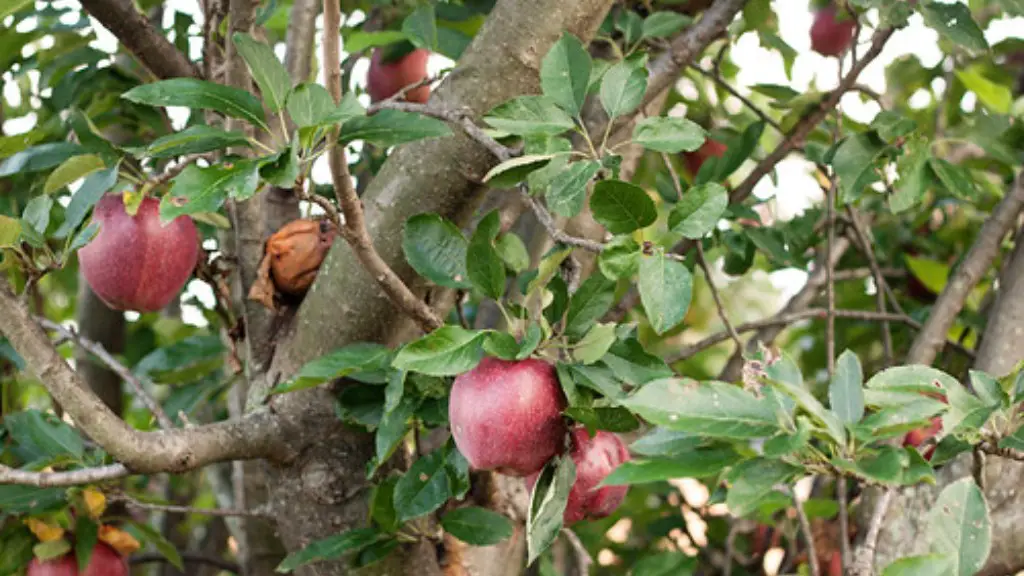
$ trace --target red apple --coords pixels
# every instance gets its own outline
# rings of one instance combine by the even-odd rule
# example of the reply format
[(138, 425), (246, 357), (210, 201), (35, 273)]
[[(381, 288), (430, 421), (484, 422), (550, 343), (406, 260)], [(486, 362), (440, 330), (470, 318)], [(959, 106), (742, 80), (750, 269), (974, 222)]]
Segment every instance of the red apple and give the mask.
[(26, 576), (127, 576), (129, 572), (126, 561), (112, 548), (104, 543), (98, 543), (94, 548), (89, 564), (84, 572), (79, 572), (76, 558), (74, 553), (69, 553), (59, 558), (43, 562), (35, 557), (28, 566)]
[[(936, 416), (932, 420), (931, 425), (927, 428), (912, 430), (905, 435), (903, 442), (903, 446), (919, 447), (927, 441), (940, 433), (942, 429), (942, 424), (941, 417)], [(926, 460), (930, 460), (935, 450), (935, 445), (931, 444), (921, 454)]]
[(683, 159), (688, 171), (692, 175), (696, 175), (705, 161), (709, 158), (723, 156), (727, 148), (725, 145), (715, 140), (707, 139), (699, 149), (693, 152), (683, 152)]
[(81, 271), (92, 290), (113, 309), (146, 312), (162, 309), (176, 297), (188, 279), (197, 263), (199, 250), (197, 231), (190, 217), (180, 216), (164, 226), (159, 219), (159, 201), (151, 197), (144, 198), (135, 216), (129, 216), (125, 210), (122, 194), (109, 194), (100, 199), (95, 208), (92, 220), (101, 224), (97, 236), (78, 253)]
[[(622, 503), (628, 491), (628, 486), (611, 486), (597, 487), (610, 473), (622, 463), (630, 459), (628, 451), (622, 440), (615, 434), (599, 430), (592, 439), (584, 426), (578, 426), (572, 431), (573, 443), (572, 457), (576, 467), (576, 479), (570, 491), (563, 519), (566, 525), (586, 519), (596, 519), (605, 517), (613, 513)], [(539, 475), (535, 474), (528, 481), (531, 490)]]
[(452, 434), (457, 447), (474, 469), (493, 470), (512, 476), (526, 476), (538, 471), (564, 447), (567, 429), (561, 413), (566, 404), (555, 370), (550, 364), (540, 360), (507, 361), (486, 357), (476, 368), (457, 377), (450, 392), (449, 417)]
[(856, 27), (856, 18), (846, 13), (841, 21), (835, 7), (830, 5), (817, 12), (810, 32), (812, 49), (824, 56), (840, 56), (851, 45)]
[(827, 576), (843, 576), (843, 568), (841, 552), (838, 550), (834, 550), (831, 554), (826, 572)]
[[(391, 62), (382, 62), (383, 53), (381, 48), (376, 48), (373, 52), (367, 78), (367, 92), (371, 95), (371, 102), (378, 102), (391, 97), (405, 87), (419, 82), (427, 78), (427, 62), (429, 58), (430, 52), (424, 49), (417, 49)], [(430, 86), (421, 86), (406, 93), (405, 100), (412, 102), (425, 103), (429, 100)]]

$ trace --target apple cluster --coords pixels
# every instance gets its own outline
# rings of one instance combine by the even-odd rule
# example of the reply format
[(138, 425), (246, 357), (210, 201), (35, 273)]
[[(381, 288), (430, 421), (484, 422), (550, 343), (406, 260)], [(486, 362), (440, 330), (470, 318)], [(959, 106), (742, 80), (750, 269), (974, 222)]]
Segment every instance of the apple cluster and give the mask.
[(623, 502), (628, 488), (624, 486), (598, 486), (604, 478), (630, 457), (625, 444), (614, 434), (599, 430), (592, 438), (583, 426), (568, 427), (562, 413), (567, 404), (554, 367), (541, 359), (510, 361), (487, 357), (473, 370), (457, 376), (450, 394), (449, 415), (452, 434), (457, 447), (475, 470), (493, 470), (506, 475), (526, 477), (531, 488), (544, 465), (568, 447), (576, 468), (576, 478), (569, 495), (564, 517), (565, 524), (608, 516)]

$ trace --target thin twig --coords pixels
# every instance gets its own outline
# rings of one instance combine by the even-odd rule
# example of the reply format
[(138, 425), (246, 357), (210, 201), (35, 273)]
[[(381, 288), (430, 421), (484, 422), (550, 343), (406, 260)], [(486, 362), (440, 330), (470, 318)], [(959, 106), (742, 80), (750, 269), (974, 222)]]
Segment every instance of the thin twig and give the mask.
[(132, 388), (143, 405), (153, 414), (161, 429), (168, 430), (175, 428), (173, 423), (160, 405), (145, 389), (142, 382), (126, 367), (110, 354), (101, 344), (80, 336), (77, 332), (45, 318), (40, 317), (36, 320), (46, 329), (57, 333), (62, 339), (69, 340), (95, 356), (114, 372)]
[(209, 161), (213, 155), (202, 153), (198, 154), (192, 154), (184, 156), (179, 162), (168, 168), (163, 172), (149, 179), (146, 183), (148, 188), (153, 188), (164, 184), (177, 176), (189, 166), (200, 160), (205, 160)]
[(752, 101), (741, 93), (722, 78), (721, 75), (711, 71), (705, 70), (697, 64), (691, 64), (690, 68), (704, 76), (712, 80), (724, 89), (730, 94), (735, 97), (763, 121), (781, 133), (785, 132), (781, 125), (772, 118)]
[[(829, 258), (825, 258), (826, 290), (826, 331), (825, 340), (827, 372), (830, 378), (834, 375), (835, 369), (835, 288), (833, 276), (834, 262)], [(835, 203), (836, 181), (833, 175), (826, 195), (827, 215), (826, 214), (827, 226), (826, 253), (830, 253), (836, 241), (835, 232)]]
[(556, 224), (553, 217), (538, 199), (530, 195), (525, 186), (521, 186), (520, 191), (523, 198), (528, 204), (540, 223), (546, 230), (548, 234), (555, 242), (567, 245), (581, 248), (590, 252), (599, 253), (604, 250), (604, 244), (587, 239), (573, 236), (560, 229)]
[(813, 534), (810, 523), (802, 504), (796, 494), (795, 490), (791, 490), (793, 503), (796, 511), (802, 533), (807, 547), (808, 563), (810, 570), (812, 576), (821, 576), (820, 568), (815, 546)]
[[(876, 309), (880, 312), (886, 312), (886, 296), (890, 294), (892, 301), (896, 301), (895, 297), (879, 266), (870, 241), (859, 221), (858, 215), (851, 205), (847, 205), (846, 211), (850, 221), (852, 230), (861, 249), (868, 261), (875, 285)], [(894, 362), (894, 354), (892, 336), (888, 321), (881, 323), (881, 329), (885, 366), (892, 366)], [(897, 302), (893, 309), (898, 313), (904, 313)]]
[(125, 493), (109, 494), (110, 500), (123, 503), (128, 507), (140, 510), (167, 512), (187, 515), (191, 514), (221, 517), (246, 517), (267, 519), (272, 518), (265, 513), (247, 510), (215, 509), (198, 508), (178, 505), (170, 505), (142, 502)]
[(663, 161), (672, 179), (673, 185), (677, 195), (677, 199), (681, 201), (683, 194), (682, 185), (681, 185), (679, 176), (668, 154), (663, 152), (662, 151), (661, 156)]
[(442, 109), (426, 104), (398, 100), (393, 97), (371, 105), (367, 110), (367, 115), (372, 115), (382, 110), (387, 109), (415, 113), (439, 119), (458, 126), (472, 139), (485, 147), (500, 161), (505, 161), (516, 155), (516, 150), (502, 145), (484, 132), (482, 128), (476, 125), (469, 110), (452, 110)]
[(59, 472), (39, 472), (20, 470), (0, 465), (0, 485), (13, 484), (40, 487), (66, 487), (91, 484), (124, 478), (130, 475), (130, 471), (122, 464), (114, 464), (112, 465)]
[[(397, 307), (417, 322), (423, 330), (429, 332), (443, 326), (444, 322), (433, 309), (414, 294), (378, 253), (367, 230), (361, 202), (354, 187), (348, 168), (344, 147), (334, 144), (338, 137), (338, 128), (333, 128), (328, 140), (332, 144), (328, 153), (328, 159), (333, 185), (344, 219), (339, 231), (363, 266)], [(341, 22), (340, 7), (336, 1), (324, 0), (323, 63), (327, 88), (336, 103), (340, 102), (342, 94), (341, 85), (340, 50), (338, 30)]]
[(896, 490), (892, 487), (884, 492), (875, 505), (865, 538), (856, 551), (852, 565), (849, 571), (852, 576), (871, 576), (873, 572), (874, 557), (883, 522)]
[(841, 557), (844, 569), (852, 563), (852, 553), (850, 547), (848, 497), (847, 477), (844, 475), (839, 475), (836, 480), (836, 497), (839, 508), (840, 548)]
[(743, 344), (738, 334), (729, 319), (726, 312), (718, 290), (714, 280), (703, 249), (702, 242), (698, 241), (696, 244), (697, 254), (697, 262), (705, 276), (706, 281), (714, 301), (720, 318), (724, 325), (729, 336), (735, 343), (738, 350), (742, 350)]

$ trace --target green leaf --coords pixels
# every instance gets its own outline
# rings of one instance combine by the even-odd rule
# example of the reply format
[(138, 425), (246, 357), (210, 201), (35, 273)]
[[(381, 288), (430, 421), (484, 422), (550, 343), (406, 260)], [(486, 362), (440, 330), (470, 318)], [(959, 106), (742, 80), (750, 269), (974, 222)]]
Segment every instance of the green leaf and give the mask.
[(919, 258), (904, 254), (904, 258), (914, 278), (920, 281), (927, 289), (936, 294), (940, 293), (944, 288), (948, 280), (951, 270), (948, 264), (923, 257)]
[(438, 41), (438, 32), (434, 7), (428, 3), (420, 6), (406, 17), (402, 24), (402, 31), (409, 40), (418, 48), (424, 48), (433, 51), (437, 51)]
[(6, 158), (0, 165), (0, 178), (20, 173), (41, 171), (59, 165), (67, 159), (83, 153), (84, 149), (80, 145), (67, 142), (54, 142), (31, 147), (20, 151)]
[(957, 481), (944, 488), (928, 514), (925, 524), (930, 543), (930, 549), (934, 552), (947, 555), (951, 561), (952, 573), (958, 576), (970, 576), (978, 573), (985, 564), (990, 552), (992, 543), (992, 526), (985, 497), (972, 478), (968, 477)]
[(369, 48), (375, 47), (385, 46), (410, 39), (404, 32), (394, 30), (370, 31), (357, 30), (351, 33), (344, 41), (344, 50), (350, 54), (354, 54), (362, 52)]
[(13, 218), (0, 214), (0, 249), (14, 247), (18, 245), (21, 234), (21, 223), (19, 219)]
[(599, 323), (594, 325), (580, 341), (573, 348), (573, 357), (579, 362), (583, 364), (593, 364), (602, 358), (615, 341), (616, 337), (615, 333), (616, 327), (616, 323)]
[(82, 439), (75, 430), (51, 414), (45, 414), (36, 410), (27, 410), (6, 415), (3, 422), (11, 438), (15, 440), (21, 448), (31, 451), (38, 457), (55, 458), (63, 456), (71, 456), (77, 459), (82, 458), (84, 450)]
[(41, 195), (33, 198), (28, 202), (22, 214), (22, 222), (28, 225), (40, 235), (45, 235), (45, 233), (50, 221), (50, 213), (54, 203), (53, 199), (49, 196), (45, 195)]
[(545, 196), (548, 207), (555, 214), (568, 218), (578, 215), (584, 206), (587, 194), (587, 186), (600, 170), (601, 166), (599, 162), (591, 160), (583, 160), (571, 164), (551, 180)]
[(30, 512), (36, 514), (56, 508), (66, 500), (66, 490), (61, 488), (40, 488), (22, 485), (0, 485), (0, 512), (11, 514), (20, 514)]
[[(257, 161), (259, 177), (271, 185), (286, 188), (293, 188), (302, 168), (299, 157), (301, 144), (299, 139), (293, 139), (287, 149), (276, 154), (262, 158)], [(242, 193), (243, 199), (252, 193), (246, 192)]]
[(700, 148), (706, 140), (706, 131), (696, 123), (681, 117), (652, 116), (642, 120), (635, 126), (632, 137), (634, 142), (650, 150), (674, 154), (685, 151), (691, 152)]
[(494, 300), (500, 300), (505, 290), (506, 280), (505, 267), (493, 243), (500, 230), (501, 223), (497, 210), (489, 213), (482, 219), (470, 240), (466, 254), (466, 267), (469, 279), (473, 286)]
[(752, 91), (766, 96), (777, 101), (785, 103), (801, 95), (802, 94), (788, 86), (776, 84), (758, 84), (750, 87)]
[(950, 163), (944, 159), (931, 157), (929, 161), (929, 166), (934, 174), (948, 191), (958, 198), (971, 202), (976, 201), (978, 195), (975, 183), (967, 169)]
[(613, 280), (630, 278), (638, 272), (641, 255), (640, 246), (632, 238), (624, 236), (614, 237), (611, 242), (607, 243), (604, 250), (598, 255), (598, 266), (603, 275)]
[(492, 168), (484, 177), (483, 181), (493, 188), (505, 188), (513, 186), (527, 178), (530, 173), (540, 169), (549, 164), (556, 154), (549, 154), (537, 155), (531, 154), (513, 158), (505, 161)]
[(386, 109), (371, 116), (359, 116), (345, 122), (340, 131), (339, 143), (346, 144), (355, 140), (363, 140), (371, 144), (385, 148), (422, 139), (445, 137), (451, 135), (451, 130), (444, 122), (418, 114)]
[(271, 394), (287, 393), (305, 389), (330, 381), (350, 376), (359, 372), (369, 372), (386, 370), (390, 362), (392, 353), (390, 349), (380, 344), (364, 342), (356, 342), (333, 351), (306, 363), (294, 377), (279, 384), (271, 390)]
[(164, 559), (170, 564), (179, 570), (183, 570), (183, 562), (180, 554), (175, 546), (170, 542), (159, 532), (144, 522), (129, 521), (129, 526), (141, 542), (151, 544)]
[(842, 422), (850, 424), (859, 422), (864, 414), (863, 371), (858, 356), (846, 349), (837, 360), (835, 373), (831, 381), (829, 389), (829, 400), (832, 412), (836, 414)]
[(641, 38), (665, 38), (670, 36), (681, 30), (692, 22), (691, 18), (675, 12), (669, 11), (659, 11), (651, 14), (644, 19), (642, 30)]
[(746, 516), (756, 512), (759, 506), (775, 492), (776, 485), (787, 483), (792, 477), (798, 473), (799, 469), (782, 461), (758, 458), (743, 463), (734, 469), (736, 480), (728, 490), (726, 501), (730, 513), (738, 517)]
[(943, 393), (949, 389), (961, 387), (956, 379), (940, 370), (922, 365), (908, 365), (889, 368), (877, 373), (864, 385), (869, 389), (921, 393)]
[(296, 87), (288, 99), (287, 104), (288, 113), (298, 127), (310, 127), (322, 125), (324, 118), (335, 108), (335, 104), (327, 89), (317, 83), (303, 83)]
[(811, 434), (811, 426), (808, 418), (804, 416), (798, 416), (796, 421), (797, 425), (797, 431), (793, 434), (782, 432), (765, 441), (763, 448), (763, 456), (771, 458), (779, 458), (796, 453), (804, 449), (809, 442)]
[(285, 68), (277, 58), (270, 46), (257, 41), (247, 34), (235, 32), (232, 38), (239, 53), (245, 61), (263, 97), (265, 103), (270, 111), (275, 113), (283, 109), (292, 87), (290, 76)]
[(189, 154), (203, 153), (227, 148), (233, 146), (250, 146), (249, 141), (243, 133), (235, 131), (228, 131), (205, 125), (194, 125), (182, 131), (161, 137), (144, 147), (128, 148), (127, 150), (137, 157), (166, 158)]
[(633, 460), (625, 462), (618, 467), (602, 481), (600, 485), (607, 486), (641, 484), (686, 477), (697, 478), (706, 478), (716, 475), (726, 468), (742, 460), (743, 456), (730, 448), (710, 448), (697, 450), (670, 458), (664, 458), (641, 460)]
[(971, 50), (984, 51), (989, 48), (981, 29), (972, 17), (970, 8), (966, 4), (954, 3), (929, 2), (920, 5), (919, 10), (924, 18), (925, 24), (932, 28), (949, 40)]
[(694, 180), (694, 184), (698, 185), (710, 182), (721, 182), (725, 180), (743, 165), (756, 149), (766, 126), (764, 121), (751, 122), (738, 137), (730, 138), (725, 151), (721, 157), (713, 157), (706, 160)]
[(76, 520), (74, 532), (75, 540), (75, 554), (78, 568), (80, 573), (86, 573), (86, 569), (89, 565), (94, 549), (98, 540), (98, 525), (86, 516), (79, 516)]
[(625, 9), (617, 12), (614, 22), (615, 28), (623, 33), (623, 39), (626, 46), (631, 46), (641, 38), (643, 22), (639, 14), (629, 9)]
[(30, 4), (32, 4), (32, 0), (11, 0), (11, 1), (0, 7), (0, 20), (4, 20), (9, 16), (29, 7)]
[(908, 118), (897, 112), (893, 111), (883, 110), (877, 114), (871, 123), (870, 127), (878, 132), (879, 136), (886, 142), (892, 142), (898, 138), (907, 136), (917, 129), (917, 123), (912, 119)]
[(172, 188), (163, 198), (160, 205), (160, 217), (162, 222), (169, 222), (178, 216), (202, 212), (216, 212), (229, 196), (242, 199), (248, 198), (255, 192), (259, 178), (257, 162), (247, 160), (238, 160), (233, 162), (223, 161), (217, 165), (202, 168), (193, 163), (172, 180)]
[(565, 415), (582, 424), (592, 433), (597, 430), (604, 430), (617, 433), (631, 432), (638, 429), (640, 425), (636, 417), (631, 414), (627, 409), (620, 407), (613, 407), (601, 406), (597, 407), (573, 406), (565, 410)]
[(565, 31), (561, 38), (551, 48), (542, 61), (540, 73), (541, 86), (544, 94), (572, 116), (579, 116), (587, 91), (592, 66), (591, 57), (579, 39)]
[(33, 548), (33, 553), (35, 557), (45, 562), (59, 558), (71, 551), (71, 544), (65, 539), (61, 539), (38, 543)]
[(474, 368), (483, 356), (482, 341), (487, 332), (466, 330), (456, 326), (444, 326), (404, 346), (398, 353), (392, 363), (395, 368), (419, 372), (436, 376), (451, 376), (460, 374)]
[(716, 183), (706, 183), (689, 189), (674, 207), (669, 215), (668, 223), (670, 230), (691, 239), (699, 239), (715, 229), (729, 203), (728, 192), (724, 187)]
[(394, 504), (400, 522), (405, 522), (432, 512), (445, 503), (451, 495), (448, 475), (445, 466), (446, 450), (440, 449), (419, 458), (399, 480), (395, 487)]
[(91, 154), (70, 157), (59, 166), (48, 176), (44, 185), (44, 193), (48, 195), (53, 193), (87, 175), (105, 168), (105, 164), (99, 156)]
[(638, 286), (642, 305), (652, 327), (660, 336), (678, 325), (685, 317), (690, 305), (692, 289), (692, 275), (683, 263), (669, 258), (660, 250), (654, 254), (641, 257)]
[(836, 467), (853, 472), (868, 480), (880, 483), (894, 483), (899, 482), (906, 454), (903, 449), (890, 446), (882, 446), (875, 452), (859, 453), (856, 462), (852, 462), (845, 460), (833, 460)]
[(382, 465), (389, 459), (408, 431), (407, 425), (409, 418), (413, 416), (418, 403), (407, 396), (396, 408), (390, 411), (386, 410), (380, 421), (375, 433), (375, 457), (373, 470)]
[(497, 129), (512, 134), (525, 136), (534, 135), (555, 135), (563, 133), (574, 128), (574, 124), (570, 116), (557, 105), (551, 98), (544, 96), (523, 96), (508, 101), (492, 109), (484, 119), (488, 124)]
[(488, 546), (496, 544), (512, 536), (514, 530), (511, 521), (506, 517), (496, 512), (480, 507), (469, 507), (453, 510), (442, 516), (440, 522), (445, 531), (468, 544), (475, 546)]
[(652, 431), (635, 441), (630, 447), (630, 451), (638, 455), (651, 457), (684, 455), (695, 450), (703, 444), (703, 439), (689, 432), (665, 429), (660, 427), (655, 427)]
[(770, 378), (767, 380), (773, 387), (778, 388), (787, 395), (792, 398), (810, 415), (825, 426), (827, 432), (838, 445), (845, 446), (846, 442), (846, 430), (842, 422), (833, 412), (829, 411), (802, 385), (782, 380)]
[(462, 290), (471, 286), (467, 279), (466, 258), (468, 243), (459, 228), (449, 221), (436, 214), (423, 212), (408, 219), (403, 229), (403, 249), (407, 261), (417, 273), (438, 285)]
[(882, 571), (881, 576), (949, 576), (953, 574), (951, 566), (952, 562), (949, 556), (941, 554), (930, 554), (926, 555), (911, 556), (898, 559), (890, 564)]
[(520, 237), (513, 233), (508, 233), (499, 237), (495, 243), (495, 248), (497, 252), (506, 265), (518, 274), (527, 270), (530, 265), (530, 255), (524, 243)]
[(633, 62), (623, 61), (614, 65), (605, 73), (601, 83), (600, 92), (600, 101), (611, 119), (635, 111), (642, 101), (647, 87), (647, 75), (644, 67)]
[(630, 575), (635, 576), (692, 576), (696, 573), (697, 559), (688, 556), (682, 552), (676, 551), (648, 553), (641, 555), (633, 566)]
[(874, 176), (873, 168), (875, 160), (884, 149), (884, 144), (877, 139), (870, 131), (851, 136), (843, 141), (836, 151), (832, 161), (832, 165), (839, 180), (839, 186), (841, 197), (844, 202), (858, 197), (861, 191)]
[(633, 184), (618, 180), (602, 180), (595, 185), (590, 203), (594, 218), (613, 234), (625, 234), (649, 226), (657, 220), (657, 210), (654, 202), (643, 189)]
[(382, 535), (376, 528), (357, 528), (319, 540), (313, 542), (302, 549), (287, 556), (275, 569), (277, 573), (288, 573), (300, 567), (316, 562), (339, 559), (348, 554), (366, 547), (381, 539)]
[(615, 283), (600, 275), (592, 275), (586, 279), (575, 293), (571, 297), (565, 319), (565, 331), (568, 336), (579, 337), (587, 333), (597, 320), (606, 314), (614, 302)]
[(189, 78), (174, 78), (136, 87), (123, 94), (122, 98), (136, 103), (154, 106), (181, 106), (194, 109), (213, 110), (227, 115), (245, 120), (256, 126), (265, 126), (265, 118), (262, 104), (255, 96), (244, 90), (211, 82)]
[(576, 468), (572, 458), (566, 455), (553, 457), (540, 472), (531, 494), (527, 524), (528, 565), (532, 564), (556, 539), (563, 526), (563, 517), (569, 494), (576, 477)]
[(770, 436), (778, 432), (780, 428), (774, 403), (765, 397), (756, 397), (736, 386), (719, 382), (700, 383), (687, 379), (667, 378), (648, 383), (631, 395), (618, 402), (651, 423), (674, 430), (720, 438), (741, 439), (760, 438)]
[(908, 151), (898, 160), (897, 170), (900, 177), (895, 188), (895, 192), (889, 199), (891, 210), (895, 213), (899, 213), (908, 209), (919, 203), (933, 182), (927, 168), (931, 156), (929, 144), (922, 140), (912, 140), (907, 147)]

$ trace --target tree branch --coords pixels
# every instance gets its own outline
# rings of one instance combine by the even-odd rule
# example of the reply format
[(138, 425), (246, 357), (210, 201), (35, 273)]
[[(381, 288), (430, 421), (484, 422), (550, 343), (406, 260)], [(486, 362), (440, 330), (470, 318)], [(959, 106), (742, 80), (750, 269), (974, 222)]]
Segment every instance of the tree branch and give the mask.
[(130, 0), (81, 0), (82, 6), (107, 29), (151, 72), (160, 79), (183, 77), (202, 78), (198, 68), (152, 25), (150, 21), (135, 8), (135, 3)]
[[(213, 566), (219, 569), (237, 574), (241, 574), (241, 570), (238, 564), (212, 556), (205, 555), (191, 552), (179, 552), (180, 556), (186, 563), (205, 564)], [(168, 561), (164, 555), (159, 553), (144, 553), (142, 554), (133, 554), (128, 560), (132, 566), (150, 563), (167, 563)]]
[(950, 278), (932, 308), (922, 330), (912, 344), (906, 360), (908, 364), (931, 364), (945, 341), (946, 335), (962, 309), (968, 295), (981, 279), (999, 253), (1001, 242), (1016, 221), (1024, 203), (1024, 175), (1016, 182), (992, 212), (981, 228), (970, 250)]
[(213, 462), (264, 458), (281, 461), (291, 457), (282, 440), (276, 419), (265, 409), (242, 418), (193, 428), (168, 431), (144, 432), (133, 429), (105, 406), (85, 384), (60, 355), (26, 308), (16, 298), (5, 282), (0, 285), (0, 330), (25, 360), (31, 371), (72, 418), (77, 426), (132, 473), (177, 472), (192, 470)]
[(852, 566), (850, 566), (850, 575), (855, 576), (872, 576), (875, 553), (883, 522), (896, 490), (890, 487), (881, 496), (875, 506), (864, 541), (858, 547), (855, 552)]
[(83, 349), (93, 354), (105, 364), (123, 380), (130, 385), (143, 405), (154, 415), (160, 427), (165, 430), (170, 430), (176, 427), (156, 400), (145, 390), (141, 381), (126, 367), (115, 358), (100, 344), (83, 337), (75, 331), (44, 318), (37, 318), (38, 322), (46, 329), (58, 333), (62, 338), (70, 340)]
[(66, 487), (91, 484), (124, 478), (131, 475), (131, 471), (122, 464), (115, 464), (107, 466), (89, 468), (60, 472), (39, 472), (20, 470), (0, 465), (0, 485), (10, 484), (25, 485), (40, 487)]
[(187, 506), (149, 503), (139, 501), (127, 494), (120, 493), (110, 495), (111, 501), (123, 503), (130, 508), (142, 510), (202, 515), (220, 517), (250, 517), (266, 519), (272, 519), (267, 513), (248, 510), (218, 509), (198, 508)]
[(315, 35), (315, 21), (319, 12), (320, 2), (316, 0), (294, 0), (290, 13), (286, 33), (286, 42), (285, 65), (293, 82), (304, 82), (310, 79)]
[(814, 539), (814, 535), (808, 518), (802, 503), (796, 494), (796, 490), (790, 490), (794, 507), (796, 511), (802, 535), (803, 535), (807, 549), (808, 563), (810, 570), (811, 576), (820, 576), (821, 572)]

